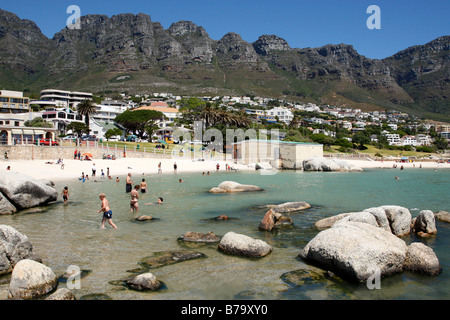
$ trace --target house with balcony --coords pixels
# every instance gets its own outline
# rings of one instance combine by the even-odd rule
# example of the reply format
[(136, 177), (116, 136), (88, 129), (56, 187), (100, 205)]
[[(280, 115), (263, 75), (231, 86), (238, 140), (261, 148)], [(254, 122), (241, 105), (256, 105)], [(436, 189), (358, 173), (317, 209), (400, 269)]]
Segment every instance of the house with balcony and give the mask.
[(41, 91), (40, 100), (35, 100), (31, 101), (31, 104), (36, 105), (42, 108), (50, 107), (59, 108), (70, 108), (76, 110), (78, 104), (86, 100), (93, 100), (93, 93), (67, 91), (55, 89), (46, 89)]

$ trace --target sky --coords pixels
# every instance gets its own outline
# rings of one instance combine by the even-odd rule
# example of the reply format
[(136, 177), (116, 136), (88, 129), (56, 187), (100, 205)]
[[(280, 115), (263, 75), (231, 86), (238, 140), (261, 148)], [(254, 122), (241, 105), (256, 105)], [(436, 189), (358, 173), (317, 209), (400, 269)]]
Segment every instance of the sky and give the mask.
[[(66, 9), (71, 5), (78, 5), (82, 16), (89, 14), (102, 14), (110, 17), (122, 13), (143, 13), (149, 15), (153, 22), (160, 22), (165, 29), (169, 28), (172, 23), (182, 20), (187, 20), (203, 27), (212, 39), (219, 40), (229, 32), (239, 33), (246, 42), (254, 42), (262, 35), (276, 35), (286, 40), (292, 48), (320, 47), (329, 44), (338, 44), (343, 43), (351, 45), (361, 54), (371, 59), (383, 59), (409, 47), (424, 44), (444, 35), (450, 35), (450, 0), (340, 0), (186, 0), (10, 0), (0, 0), (0, 8), (15, 13), (20, 18), (34, 21), (44, 34), (50, 38), (66, 26), (67, 20), (71, 15)], [(373, 11), (366, 13), (370, 5), (376, 5), (380, 10), (379, 20), (381, 29), (369, 29), (367, 25), (368, 18), (373, 24)]]

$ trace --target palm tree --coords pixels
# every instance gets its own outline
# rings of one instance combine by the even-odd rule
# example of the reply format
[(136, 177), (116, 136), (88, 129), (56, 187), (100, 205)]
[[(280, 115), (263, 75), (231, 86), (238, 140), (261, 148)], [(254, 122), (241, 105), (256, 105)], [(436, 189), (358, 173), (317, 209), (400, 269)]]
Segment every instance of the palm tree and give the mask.
[(95, 114), (97, 113), (97, 109), (92, 100), (84, 100), (84, 101), (78, 104), (77, 107), (77, 111), (79, 115), (84, 116), (85, 116), (85, 123), (88, 127), (89, 125), (89, 119), (90, 115)]

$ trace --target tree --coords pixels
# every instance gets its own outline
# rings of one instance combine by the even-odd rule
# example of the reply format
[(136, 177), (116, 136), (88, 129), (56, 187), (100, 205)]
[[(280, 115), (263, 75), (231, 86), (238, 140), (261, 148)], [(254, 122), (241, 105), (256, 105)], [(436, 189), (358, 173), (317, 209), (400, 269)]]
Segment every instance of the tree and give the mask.
[(79, 138), (84, 134), (89, 134), (90, 131), (89, 126), (86, 125), (86, 124), (79, 122), (72, 122), (67, 126), (67, 130), (72, 130), (73, 133), (77, 135), (78, 139)]
[(367, 144), (369, 144), (371, 140), (370, 139), (365, 133), (361, 132), (360, 132), (353, 135), (352, 140), (354, 144), (359, 145), (358, 148), (358, 149), (362, 150), (365, 149), (364, 145)]
[(148, 134), (149, 127), (151, 128), (155, 121), (164, 117), (164, 114), (160, 112), (152, 110), (137, 110), (133, 111), (127, 110), (115, 118), (115, 122), (123, 126), (127, 132), (136, 135), (142, 139)]
[(32, 127), (39, 128), (39, 127), (46, 128), (52, 128), (53, 126), (52, 124), (46, 121), (41, 117), (37, 117), (33, 119), (28, 121), (26, 121), (24, 122), (24, 126), (28, 127)]
[(122, 135), (122, 130), (118, 129), (119, 128), (115, 128), (113, 129), (109, 129), (105, 134), (106, 139), (109, 140), (112, 136), (121, 135)]
[(97, 113), (97, 109), (92, 100), (84, 100), (84, 101), (78, 104), (77, 107), (78, 114), (82, 116), (85, 116), (85, 123), (88, 127), (89, 125), (89, 121), (90, 115)]

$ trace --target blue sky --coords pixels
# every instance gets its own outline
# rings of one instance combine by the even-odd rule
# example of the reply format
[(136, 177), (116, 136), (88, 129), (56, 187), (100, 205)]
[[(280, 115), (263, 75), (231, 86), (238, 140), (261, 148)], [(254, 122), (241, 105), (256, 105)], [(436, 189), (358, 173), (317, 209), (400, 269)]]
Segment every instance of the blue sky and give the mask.
[[(205, 28), (212, 39), (218, 40), (230, 31), (240, 34), (245, 41), (254, 42), (262, 34), (274, 34), (285, 39), (294, 48), (318, 47), (328, 44), (336, 44), (343, 43), (352, 45), (361, 54), (374, 59), (382, 59), (410, 46), (424, 44), (438, 37), (450, 34), (450, 0), (419, 1), (415, 0), (286, 0), (112, 0), (105, 1), (101, 0), (0, 0), (0, 8), (17, 14), (20, 18), (34, 21), (46, 36), (50, 38), (64, 27), (69, 16), (66, 12), (69, 5), (76, 5), (80, 7), (82, 16), (88, 14), (102, 14), (110, 16), (122, 13), (144, 13), (150, 15), (153, 22), (159, 22), (166, 28), (176, 21), (189, 20)], [(370, 15), (365, 12), (370, 5), (378, 5), (381, 10), (381, 30), (369, 30), (365, 24)]]

